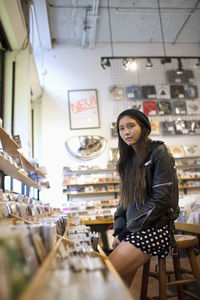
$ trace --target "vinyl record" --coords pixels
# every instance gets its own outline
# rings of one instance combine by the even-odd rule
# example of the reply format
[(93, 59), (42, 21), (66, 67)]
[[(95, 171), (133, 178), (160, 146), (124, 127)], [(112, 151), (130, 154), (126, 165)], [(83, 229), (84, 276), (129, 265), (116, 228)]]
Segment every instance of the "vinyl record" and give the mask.
[(197, 86), (195, 85), (188, 85), (185, 90), (185, 98), (192, 99), (198, 98), (198, 93)]
[(149, 115), (156, 115), (157, 113), (157, 108), (156, 101), (143, 101), (143, 110), (144, 114)]
[(156, 85), (156, 89), (157, 99), (170, 99), (170, 86), (168, 85)]
[(141, 86), (137, 86), (133, 85), (134, 86), (130, 86), (126, 87), (126, 96), (128, 100), (142, 99), (141, 88)]
[(171, 94), (171, 98), (174, 99), (180, 99), (184, 98), (184, 86), (180, 85), (171, 85), (170, 88)]
[(147, 85), (149, 86), (142, 86), (141, 89), (142, 93), (142, 97), (145, 99), (149, 99), (156, 98), (156, 91), (155, 86), (151, 85)]

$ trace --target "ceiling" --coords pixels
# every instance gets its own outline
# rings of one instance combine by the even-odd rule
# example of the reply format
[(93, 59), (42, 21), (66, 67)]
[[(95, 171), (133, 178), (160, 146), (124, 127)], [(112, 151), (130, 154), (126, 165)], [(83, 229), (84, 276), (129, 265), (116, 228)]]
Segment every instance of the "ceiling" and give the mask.
[[(45, 1), (49, 28), (49, 37), (52, 45), (77, 45), (81, 47), (93, 48), (100, 43), (107, 43), (111, 44), (120, 43), (163, 43), (180, 44), (181, 43), (200, 44), (200, 0), (48, 0)], [(45, 15), (36, 6), (36, 15)], [(41, 6), (41, 1), (35, 0), (35, 3), (39, 2)]]
[(50, 30), (50, 34), (53, 44), (58, 45), (79, 45), (83, 47), (87, 47), (94, 48), (96, 44), (101, 43), (162, 43), (162, 42), (175, 44), (180, 43), (192, 43), (196, 44), (200, 43), (200, 1), (198, 0), (111, 0), (47, 0), (47, 7)]

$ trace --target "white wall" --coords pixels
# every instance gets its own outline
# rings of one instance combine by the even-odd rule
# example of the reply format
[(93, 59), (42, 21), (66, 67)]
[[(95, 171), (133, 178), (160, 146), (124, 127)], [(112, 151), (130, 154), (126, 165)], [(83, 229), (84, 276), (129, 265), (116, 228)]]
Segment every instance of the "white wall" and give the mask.
[[(117, 147), (117, 139), (111, 137), (110, 126), (111, 122), (116, 121), (113, 111), (113, 103), (109, 98), (108, 87), (113, 84), (113, 75), (111, 69), (102, 70), (100, 63), (100, 56), (110, 56), (110, 46), (101, 45), (93, 49), (82, 49), (78, 47), (61, 47), (55, 48), (50, 51), (44, 51), (37, 60), (40, 77), (42, 77), (43, 93), (42, 97), (39, 102), (34, 104), (35, 110), (35, 114), (41, 114), (41, 127), (37, 126), (35, 149), (39, 149), (37, 155), (40, 162), (46, 166), (51, 188), (42, 192), (41, 197), (46, 201), (61, 203), (63, 198), (62, 191), (62, 170), (63, 166), (69, 166), (72, 168), (78, 165), (103, 165), (107, 163), (108, 157), (108, 148), (113, 147)], [(100, 121), (101, 125), (99, 129), (77, 130), (70, 130), (69, 125), (69, 121), (67, 91), (77, 89), (97, 89), (98, 95), (100, 114)], [(86, 162), (81, 161), (74, 158), (65, 150), (64, 143), (68, 137), (83, 135), (99, 135), (105, 137), (107, 141), (107, 146), (104, 152), (99, 158)], [(161, 46), (153, 45), (148, 48), (146, 45), (135, 46), (125, 45), (119, 45), (115, 51), (114, 55), (161, 55)], [(186, 45), (178, 46), (168, 46), (167, 50), (171, 56), (180, 55), (194, 56), (200, 54), (197, 46)], [(177, 144), (182, 145), (186, 143), (200, 145), (200, 141), (199, 136), (176, 137), (164, 138), (168, 145), (173, 145)], [(200, 74), (199, 71), (195, 74), (198, 84), (200, 81)]]

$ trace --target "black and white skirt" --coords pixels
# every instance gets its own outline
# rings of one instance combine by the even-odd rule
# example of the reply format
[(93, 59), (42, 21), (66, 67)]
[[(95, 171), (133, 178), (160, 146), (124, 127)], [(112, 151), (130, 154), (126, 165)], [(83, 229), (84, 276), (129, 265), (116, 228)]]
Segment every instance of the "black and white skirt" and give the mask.
[(165, 225), (159, 228), (152, 228), (145, 230), (140, 231), (135, 233), (131, 233), (126, 236), (123, 240), (123, 242), (128, 242), (134, 245), (135, 247), (148, 254), (154, 256), (166, 257), (168, 255), (170, 248), (170, 230), (169, 225)]

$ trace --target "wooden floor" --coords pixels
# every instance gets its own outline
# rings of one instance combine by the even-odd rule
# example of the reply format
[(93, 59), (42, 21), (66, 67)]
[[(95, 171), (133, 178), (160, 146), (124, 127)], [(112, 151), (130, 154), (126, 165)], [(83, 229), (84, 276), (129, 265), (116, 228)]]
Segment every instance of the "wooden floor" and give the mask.
[[(149, 278), (148, 291), (148, 296), (150, 297), (157, 296), (158, 294), (158, 281), (152, 277)], [(142, 268), (140, 268), (137, 273), (134, 280), (135, 286), (135, 292), (134, 294), (135, 300), (139, 300), (140, 291), (142, 272)], [(195, 284), (190, 284), (186, 287), (189, 291), (195, 293), (197, 296), (198, 294), (196, 287), (196, 284), (194, 283)], [(190, 269), (190, 265), (188, 259), (186, 258), (181, 258), (181, 264), (183, 264), (185, 268), (186, 268)], [(173, 267), (171, 258), (168, 258), (167, 261), (167, 270), (171, 271), (172, 269), (173, 271)], [(157, 260), (153, 259), (155, 260), (152, 259), (150, 269), (153, 271), (155, 271), (156, 263), (157, 265)], [(176, 288), (175, 287), (171, 287), (170, 291), (169, 289), (169, 295), (171, 291), (171, 293), (175, 293), (176, 292)], [(168, 298), (174, 300), (179, 298), (176, 297), (171, 297), (173, 298)], [(192, 298), (185, 296), (185, 298), (183, 298), (188, 300)], [(171, 275), (172, 277), (173, 280), (173, 275)]]

